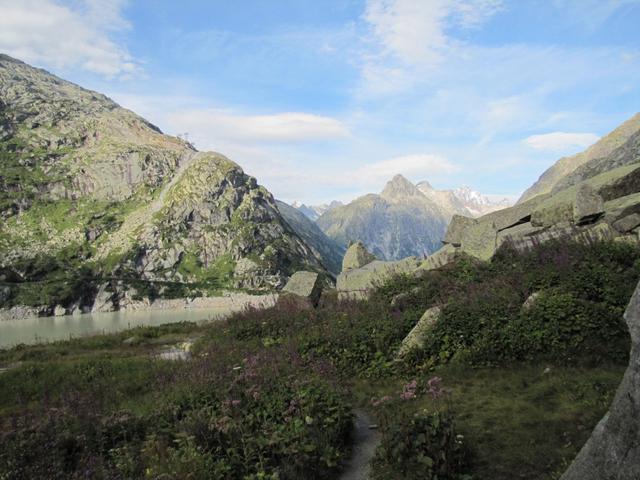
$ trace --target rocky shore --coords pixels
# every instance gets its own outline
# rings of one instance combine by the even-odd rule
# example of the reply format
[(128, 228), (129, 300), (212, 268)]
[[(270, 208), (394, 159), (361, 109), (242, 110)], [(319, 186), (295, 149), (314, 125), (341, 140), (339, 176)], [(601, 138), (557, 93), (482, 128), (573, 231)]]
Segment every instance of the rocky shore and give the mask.
[(245, 308), (269, 308), (276, 303), (278, 295), (273, 293), (256, 295), (234, 292), (226, 292), (220, 296), (168, 299), (156, 299), (152, 301), (148, 299), (138, 300), (131, 300), (118, 308), (102, 308), (98, 305), (88, 311), (78, 308), (71, 311), (60, 306), (40, 306), (36, 307), (24, 306), (16, 306), (9, 308), (0, 309), (0, 321), (15, 320), (37, 317), (44, 317), (68, 315), (79, 315), (83, 313), (92, 313), (116, 311), (174, 310), (193, 309), (227, 309), (231, 311), (239, 311)]

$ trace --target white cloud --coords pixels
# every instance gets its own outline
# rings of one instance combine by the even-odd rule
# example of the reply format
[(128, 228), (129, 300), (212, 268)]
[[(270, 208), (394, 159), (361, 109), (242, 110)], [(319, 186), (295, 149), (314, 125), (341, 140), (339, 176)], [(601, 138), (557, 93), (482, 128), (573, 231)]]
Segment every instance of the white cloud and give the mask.
[(373, 93), (386, 93), (404, 88), (411, 83), (410, 77), (422, 76), (430, 68), (438, 64), (451, 48), (461, 43), (448, 34), (449, 27), (473, 28), (481, 24), (501, 9), (502, 0), (430, 0), (426, 1), (404, 0), (368, 0), (364, 18), (370, 28), (370, 43), (375, 46), (363, 59), (362, 71), (365, 82)]
[(229, 111), (213, 109), (197, 109), (170, 113), (167, 117), (167, 121), (174, 130), (181, 131), (188, 131), (196, 141), (204, 142), (209, 145), (218, 142), (224, 143), (229, 142), (299, 142), (343, 138), (349, 136), (349, 131), (346, 125), (334, 118), (299, 112), (289, 112), (266, 115), (240, 115)]
[(119, 45), (110, 38), (110, 33), (128, 28), (128, 24), (121, 14), (123, 0), (85, 0), (75, 4), (75, 9), (53, 0), (0, 0), (0, 50), (27, 62), (59, 69), (72, 68), (81, 68), (110, 78), (129, 76), (139, 70), (138, 64), (127, 52), (125, 48)]
[(564, 151), (570, 149), (585, 148), (595, 143), (600, 137), (593, 133), (578, 133), (556, 132), (546, 134), (533, 135), (523, 140), (524, 143), (533, 149), (558, 152)]

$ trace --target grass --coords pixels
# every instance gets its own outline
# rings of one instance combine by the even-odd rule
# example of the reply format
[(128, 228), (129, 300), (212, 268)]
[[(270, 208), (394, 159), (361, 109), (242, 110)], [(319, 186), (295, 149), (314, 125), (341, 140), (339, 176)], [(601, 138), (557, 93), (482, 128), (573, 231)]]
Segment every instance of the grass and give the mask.
[[(606, 412), (625, 369), (622, 365), (606, 365), (590, 368), (555, 366), (548, 367), (544, 365), (517, 364), (509, 367), (469, 369), (458, 365), (439, 368), (432, 372), (414, 377), (420, 379), (426, 379), (437, 375), (443, 379), (443, 385), (450, 391), (445, 407), (455, 415), (457, 431), (463, 435), (471, 451), (472, 475), (479, 479), (557, 479), (590, 435), (594, 426)], [(371, 399), (390, 395), (396, 397), (409, 378), (368, 382), (358, 380), (352, 387), (361, 408), (368, 408), (379, 414), (378, 409), (371, 407)], [(408, 402), (397, 401), (394, 405), (394, 415), (400, 415), (399, 409), (414, 413), (424, 410), (435, 411), (442, 406), (432, 401), (426, 394)]]
[[(183, 324), (140, 329), (116, 334), (0, 351), (0, 366), (19, 365), (0, 376), (0, 475), (8, 471), (35, 476), (45, 468), (58, 465), (63, 479), (90, 470), (95, 478), (140, 478), (166, 474), (171, 478), (301, 478), (333, 478), (348, 454), (348, 428), (353, 404), (369, 410), (378, 417), (384, 439), (403, 442), (403, 450), (379, 450), (374, 471), (377, 478), (434, 478), (434, 459), (456, 479), (557, 479), (607, 409), (626, 366), (629, 342), (620, 317), (638, 277), (639, 248), (611, 243), (584, 246), (558, 242), (521, 255), (501, 254), (488, 264), (465, 260), (419, 278), (400, 276), (381, 288), (366, 302), (341, 302), (332, 294), (325, 295), (316, 310), (303, 310), (285, 300), (272, 309), (242, 312), (218, 324)], [(395, 357), (399, 344), (426, 308), (441, 304), (443, 315), (421, 349), (400, 362)], [(195, 337), (193, 361), (172, 363), (153, 358), (159, 347)], [(26, 449), (60, 452), (62, 442), (71, 442), (75, 453), (60, 466), (59, 454), (27, 459), (18, 454)], [(522, 303), (533, 291), (552, 292), (529, 311), (522, 310)], [(455, 460), (429, 450), (442, 439), (457, 452)], [(434, 395), (428, 380), (440, 376), (446, 394)], [(400, 475), (407, 459), (420, 460)], [(127, 435), (115, 438), (105, 433), (114, 429)], [(390, 396), (380, 408), (370, 401)], [(9, 465), (19, 465), (22, 470), (7, 470)]]

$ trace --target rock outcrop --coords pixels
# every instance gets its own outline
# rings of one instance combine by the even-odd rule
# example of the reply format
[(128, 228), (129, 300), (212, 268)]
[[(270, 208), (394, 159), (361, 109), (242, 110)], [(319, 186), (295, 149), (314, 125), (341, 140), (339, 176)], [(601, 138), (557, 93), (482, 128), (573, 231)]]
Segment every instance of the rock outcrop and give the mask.
[(359, 268), (350, 269), (342, 272), (337, 278), (336, 287), (340, 299), (363, 299), (368, 297), (372, 291), (394, 275), (405, 273), (412, 273), (419, 267), (421, 260), (414, 257), (410, 257), (396, 262), (388, 262), (376, 260), (365, 265)]
[[(585, 242), (626, 237), (626, 241), (637, 241), (640, 216), (640, 187), (637, 183), (637, 178), (640, 174), (640, 162), (601, 173), (567, 189), (551, 194), (540, 195), (524, 203), (475, 219), (455, 216), (444, 238), (446, 248), (457, 247), (459, 253), (464, 253), (482, 260), (489, 260), (503, 244), (509, 244), (520, 251), (553, 239), (570, 238)], [(449, 253), (443, 249), (432, 257), (446, 257)]]
[(319, 274), (315, 272), (303, 271), (297, 271), (290, 279), (282, 290), (281, 298), (286, 299), (292, 297), (296, 300), (300, 300), (311, 306), (316, 306), (322, 293), (322, 283)]
[(406, 355), (414, 349), (419, 349), (424, 347), (424, 339), (428, 332), (437, 322), (440, 316), (441, 311), (441, 307), (433, 307), (426, 310), (415, 326), (403, 340), (397, 355), (398, 357), (402, 357)]
[(629, 364), (609, 411), (596, 427), (591, 436), (569, 468), (560, 480), (637, 480), (640, 476), (640, 306), (640, 284), (639, 284), (628, 306), (624, 316), (630, 332), (632, 344)]
[(446, 244), (442, 248), (432, 255), (428, 256), (420, 265), (415, 274), (419, 276), (424, 272), (438, 269), (456, 260), (460, 255), (461, 249), (450, 244)]
[(376, 260), (376, 256), (370, 253), (362, 242), (357, 241), (350, 245), (345, 254), (342, 263), (342, 272), (348, 271), (348, 270), (360, 268)]

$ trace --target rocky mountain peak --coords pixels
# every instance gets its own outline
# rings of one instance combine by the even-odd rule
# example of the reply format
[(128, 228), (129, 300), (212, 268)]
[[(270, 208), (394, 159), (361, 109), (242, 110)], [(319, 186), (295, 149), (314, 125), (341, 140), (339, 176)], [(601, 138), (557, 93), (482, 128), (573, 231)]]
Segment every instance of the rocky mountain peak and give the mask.
[(454, 189), (453, 193), (462, 201), (466, 204), (477, 206), (487, 205), (491, 204), (491, 201), (480, 193), (474, 190), (470, 187), (465, 185), (461, 187)]
[(402, 175), (398, 174), (393, 177), (386, 185), (381, 194), (382, 197), (388, 200), (398, 199), (407, 197), (422, 196), (422, 194), (417, 187)]
[(422, 181), (418, 183), (417, 182), (416, 187), (421, 191), (427, 191), (434, 190), (433, 186), (427, 181)]

